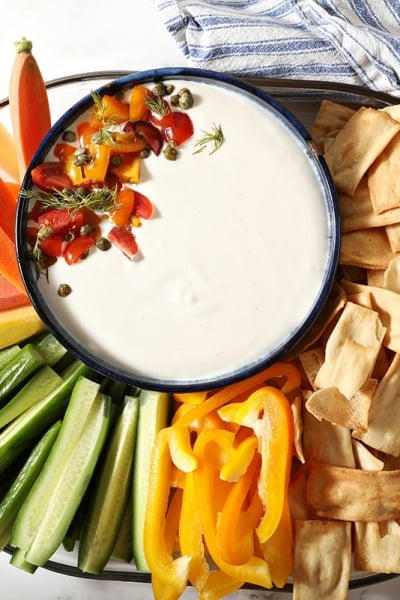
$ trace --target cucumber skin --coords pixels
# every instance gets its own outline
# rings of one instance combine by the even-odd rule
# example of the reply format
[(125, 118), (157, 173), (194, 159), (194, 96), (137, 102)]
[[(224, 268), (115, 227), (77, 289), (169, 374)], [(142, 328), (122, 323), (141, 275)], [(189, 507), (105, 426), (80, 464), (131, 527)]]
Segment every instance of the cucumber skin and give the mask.
[(28, 448), (32, 446), (48, 427), (63, 416), (66, 407), (73, 388), (78, 377), (82, 375), (88, 375), (92, 372), (89, 367), (77, 359), (68, 369), (68, 372), (61, 387), (56, 389), (17, 418), (4, 429), (0, 434), (0, 475)]
[[(21, 505), (37, 477), (55, 441), (60, 429), (61, 421), (56, 421), (42, 437), (33, 449), (27, 459), (8, 491), (0, 503), (0, 540), (4, 539), (6, 532), (11, 533), (11, 527)], [(9, 540), (7, 540), (4, 545), (0, 545), (0, 550), (2, 550)]]
[(10, 395), (14, 392), (38, 369), (46, 363), (43, 356), (34, 344), (28, 342), (0, 371), (0, 405), (4, 403)]
[(171, 402), (170, 394), (162, 392), (146, 390), (141, 390), (139, 397), (139, 413), (136, 442), (132, 487), (132, 526), (133, 556), (137, 569), (141, 571), (150, 572), (144, 553), (143, 542), (144, 518), (148, 491), (148, 476), (150, 467), (152, 447), (157, 434), (160, 430), (168, 425)]
[(88, 516), (84, 523), (80, 539), (78, 555), (78, 567), (85, 573), (99, 574), (103, 570), (111, 556), (116, 543), (130, 493), (130, 482), (134, 458), (138, 411), (138, 398), (132, 397), (126, 397), (123, 406), (116, 423), (96, 482)]
[[(85, 427), (77, 445), (60, 477), (51, 500), (51, 504), (46, 508), (43, 522), (25, 556), (28, 562), (43, 567), (61, 544), (85, 494), (106, 440), (110, 424), (110, 411), (111, 397), (98, 393), (96, 403)], [(51, 508), (56, 502), (61, 503), (61, 515), (51, 514)], [(78, 476), (74, 477), (73, 473), (76, 467), (76, 463), (80, 465)], [(58, 495), (60, 500), (56, 501)]]
[(8, 424), (31, 406), (42, 399), (62, 384), (62, 377), (50, 366), (45, 363), (23, 386), (0, 410), (0, 429)]

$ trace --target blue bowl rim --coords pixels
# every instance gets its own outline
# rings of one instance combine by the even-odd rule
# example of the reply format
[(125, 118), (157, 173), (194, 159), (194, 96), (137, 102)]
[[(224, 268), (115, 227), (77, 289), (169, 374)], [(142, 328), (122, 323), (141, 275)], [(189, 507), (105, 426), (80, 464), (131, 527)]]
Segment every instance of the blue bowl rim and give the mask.
[[(24, 231), (28, 201), (20, 195), (17, 208), (16, 227), (16, 254), (21, 275), (33, 306), (47, 327), (71, 353), (96, 371), (107, 377), (120, 380), (135, 386), (159, 391), (180, 392), (208, 390), (228, 385), (256, 374), (288, 355), (293, 348), (297, 347), (316, 320), (330, 293), (336, 272), (340, 249), (340, 220), (335, 187), (323, 156), (318, 152), (310, 134), (297, 117), (271, 95), (253, 84), (234, 76), (209, 70), (186, 67), (167, 67), (129, 73), (98, 87), (94, 91), (100, 95), (107, 94), (113, 95), (138, 83), (155, 83), (162, 80), (185, 79), (194, 79), (220, 84), (240, 90), (264, 103), (274, 110), (283, 121), (290, 125), (308, 149), (310, 158), (318, 171), (323, 188), (329, 226), (329, 253), (325, 270), (323, 284), (319, 295), (307, 316), (302, 323), (282, 344), (268, 352), (259, 360), (223, 375), (201, 379), (175, 380), (164, 380), (142, 375), (126, 369), (115, 366), (86, 350), (63, 329), (51, 316), (38, 289), (31, 262), (27, 255), (28, 251), (26, 238)], [(31, 170), (43, 161), (45, 155), (63, 130), (94, 103), (89, 92), (70, 107), (54, 124), (38, 148), (22, 181), (21, 190), (32, 188)]]

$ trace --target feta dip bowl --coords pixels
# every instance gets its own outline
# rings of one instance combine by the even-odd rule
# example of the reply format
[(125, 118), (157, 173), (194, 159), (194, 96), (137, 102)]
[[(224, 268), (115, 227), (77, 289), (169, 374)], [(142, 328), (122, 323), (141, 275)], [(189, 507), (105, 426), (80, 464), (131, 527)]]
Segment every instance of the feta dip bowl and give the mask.
[(330, 292), (337, 265), (339, 249), (339, 218), (334, 188), (327, 168), (304, 127), (279, 103), (264, 92), (236, 78), (207, 71), (187, 68), (164, 68), (124, 76), (82, 98), (55, 123), (37, 151), (22, 183), (17, 212), (16, 247), (22, 276), (31, 301), (48, 328), (75, 355), (101, 373), (140, 387), (168, 391), (209, 390), (245, 378), (284, 358), (314, 324)]

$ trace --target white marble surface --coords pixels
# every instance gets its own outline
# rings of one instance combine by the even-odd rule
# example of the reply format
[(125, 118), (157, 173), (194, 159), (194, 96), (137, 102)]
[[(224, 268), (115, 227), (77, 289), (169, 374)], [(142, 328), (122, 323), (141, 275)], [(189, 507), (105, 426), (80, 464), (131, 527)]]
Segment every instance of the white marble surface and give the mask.
[[(8, 82), (14, 55), (13, 42), (24, 36), (33, 41), (35, 55), (39, 62), (45, 79), (49, 80), (82, 72), (101, 70), (141, 70), (155, 67), (184, 66), (186, 62), (165, 30), (150, 0), (120, 0), (115, 3), (104, 0), (94, 2), (71, 0), (67, 2), (19, 0), (14, 0), (1, 9), (2, 33), (0, 37), (0, 99), (8, 96)], [(86, 580), (55, 574), (40, 568), (34, 575), (29, 575), (9, 565), (9, 555), (0, 552), (0, 600), (115, 600), (150, 600), (152, 596), (150, 586), (142, 584)], [(386, 583), (356, 590), (349, 592), (349, 600), (397, 600), (400, 596), (400, 578)], [(231, 597), (235, 600), (260, 600), (264, 599), (288, 600), (291, 595), (280, 593), (259, 593), (241, 591)], [(189, 589), (182, 598), (192, 600), (197, 596)]]

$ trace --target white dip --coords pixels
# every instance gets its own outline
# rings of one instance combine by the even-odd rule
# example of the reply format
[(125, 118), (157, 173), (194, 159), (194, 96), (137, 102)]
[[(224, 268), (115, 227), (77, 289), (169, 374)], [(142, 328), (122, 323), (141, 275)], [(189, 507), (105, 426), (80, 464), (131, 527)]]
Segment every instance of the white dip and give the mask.
[[(123, 369), (152, 378), (181, 382), (211, 378), (237, 369), (268, 353), (305, 320), (319, 295), (327, 263), (328, 226), (323, 192), (317, 171), (304, 142), (278, 119), (271, 110), (241, 94), (212, 84), (174, 80), (175, 88), (190, 87), (196, 103), (190, 112), (195, 131), (193, 138), (182, 146), (176, 163), (154, 155), (142, 162), (142, 179), (137, 189), (148, 196), (156, 206), (156, 214), (135, 231), (140, 251), (132, 263), (115, 248), (107, 252), (94, 251), (89, 258), (69, 267), (61, 258), (49, 271), (49, 285), (43, 277), (39, 284), (56, 318), (73, 337), (93, 353)], [(211, 156), (207, 150), (194, 156), (195, 143), (203, 130), (210, 131), (213, 123), (221, 126), (225, 139), (223, 147)], [(68, 283), (73, 291), (68, 297), (60, 298), (56, 292), (61, 283)]]

